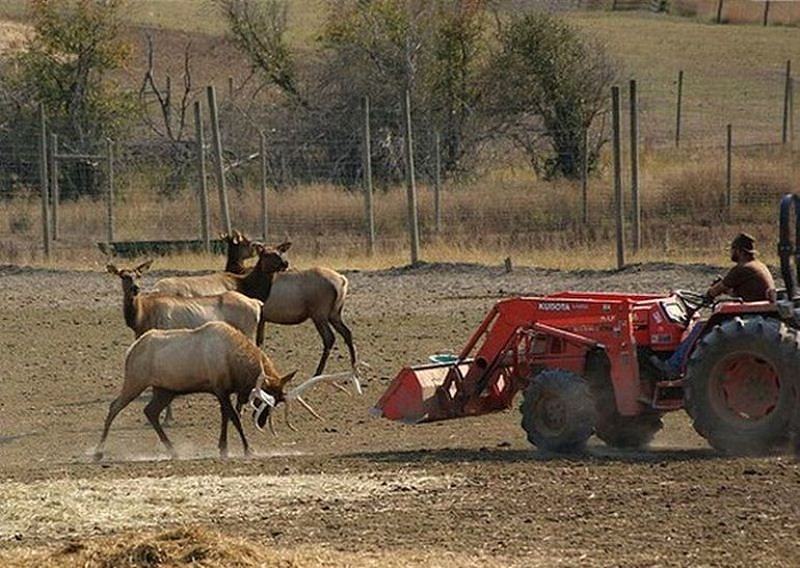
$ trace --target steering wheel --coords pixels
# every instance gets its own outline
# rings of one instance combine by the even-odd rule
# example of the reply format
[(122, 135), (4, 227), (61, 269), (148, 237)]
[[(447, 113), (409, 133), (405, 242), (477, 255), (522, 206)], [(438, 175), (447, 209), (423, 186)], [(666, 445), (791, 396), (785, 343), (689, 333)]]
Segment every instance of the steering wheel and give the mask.
[(713, 304), (713, 300), (708, 298), (705, 294), (701, 294), (690, 290), (675, 290), (674, 294), (683, 301), (687, 309), (687, 314), (689, 318), (693, 317), (696, 312), (703, 308)]

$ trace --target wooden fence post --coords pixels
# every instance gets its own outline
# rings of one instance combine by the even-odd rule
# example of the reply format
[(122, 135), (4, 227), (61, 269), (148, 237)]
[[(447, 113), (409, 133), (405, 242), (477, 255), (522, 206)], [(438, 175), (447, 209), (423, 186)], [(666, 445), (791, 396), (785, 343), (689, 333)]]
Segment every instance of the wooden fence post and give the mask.
[(371, 145), (370, 118), (370, 99), (366, 95), (363, 100), (364, 123), (363, 124), (363, 187), (365, 199), (365, 207), (367, 238), (367, 251), (369, 256), (373, 256), (375, 252), (375, 242), (376, 238), (375, 231), (374, 205), (373, 196)]
[(114, 201), (114, 143), (109, 137), (106, 140), (107, 176), (107, 238), (109, 243), (113, 242), (115, 237)]
[(764, 3), (763, 22), (763, 26), (767, 26), (768, 24), (768, 18), (769, 14), (770, 2), (771, 1), (767, 0)]
[(684, 74), (684, 70), (679, 70), (678, 79), (678, 89), (677, 98), (676, 119), (675, 146), (679, 148), (681, 131), (681, 123), (683, 84)]
[(437, 129), (434, 136), (434, 151), (435, 155), (434, 174), (434, 207), (435, 229), (437, 234), (441, 233), (442, 223), (441, 200), (441, 136), (439, 130)]
[(588, 192), (589, 155), (588, 134), (588, 126), (584, 127), (582, 142), (582, 170), (581, 174), (582, 194), (582, 221), (584, 226), (588, 225), (589, 219)]
[(59, 234), (60, 230), (59, 223), (59, 210), (60, 194), (59, 179), (58, 164), (56, 156), (58, 152), (58, 135), (54, 133), (50, 133), (49, 160), (49, 166), (50, 186), (52, 213), (52, 240), (55, 241), (59, 239)]
[(200, 101), (194, 101), (194, 108), (195, 133), (196, 141), (196, 148), (198, 163), (198, 189), (200, 205), (201, 223), (201, 236), (203, 243), (204, 251), (210, 254), (210, 228), (208, 196), (207, 177), (205, 155), (205, 143)]
[(45, 257), (49, 259), (51, 250), (50, 219), (49, 189), (47, 139), (47, 124), (44, 104), (40, 102), (39, 107), (40, 137), (39, 135), (40, 167), (40, 175), (42, 210), (42, 221), (44, 253)]
[(220, 205), (223, 227), (224, 231), (228, 234), (232, 234), (228, 197), (225, 179), (222, 151), (222, 144), (218, 116), (218, 111), (214, 86), (211, 85), (207, 87), (207, 95), (210, 113), (212, 132), (213, 151), (215, 162), (216, 177), (219, 194)]
[(616, 226), (616, 246), (617, 268), (622, 269), (625, 265), (624, 222), (624, 199), (622, 185), (621, 129), (620, 124), (620, 94), (619, 87), (613, 85), (612, 90), (612, 113), (614, 180), (615, 198)]
[(405, 130), (405, 147), (406, 169), (407, 196), (408, 210), (408, 225), (411, 248), (411, 265), (417, 264), (420, 258), (418, 216), (414, 166), (413, 145), (412, 136), (410, 91), (406, 89), (404, 98)]
[(639, 175), (639, 141), (638, 108), (637, 89), (636, 80), (630, 80), (630, 144), (631, 176), (633, 235), (633, 249), (634, 253), (638, 253), (641, 245), (641, 213), (640, 198)]
[(718, 0), (716, 15), (716, 23), (721, 25), (723, 9), (724, 1), (724, 0)]
[(266, 134), (262, 131), (260, 134), (260, 178), (261, 200), (261, 216), (262, 234), (264, 242), (267, 242), (269, 233), (268, 204), (268, 169), (267, 146)]
[(729, 220), (732, 216), (733, 201), (732, 186), (732, 125), (728, 124), (726, 128), (726, 205), (727, 213)]
[(791, 60), (787, 60), (786, 65), (784, 89), (784, 102), (783, 109), (782, 132), (782, 144), (787, 144), (789, 140), (789, 129), (791, 102), (791, 84), (792, 80), (791, 73)]

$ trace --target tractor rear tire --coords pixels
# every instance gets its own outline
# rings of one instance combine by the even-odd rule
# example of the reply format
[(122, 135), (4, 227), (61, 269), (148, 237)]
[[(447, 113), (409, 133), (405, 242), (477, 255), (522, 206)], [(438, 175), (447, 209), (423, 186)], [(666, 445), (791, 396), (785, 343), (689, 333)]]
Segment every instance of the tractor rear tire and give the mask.
[(522, 415), (522, 427), (526, 432), (529, 441), (538, 448), (549, 451), (563, 453), (580, 451), (594, 431), (595, 419), (594, 404), (587, 381), (575, 373), (559, 369), (548, 369), (537, 374), (524, 391), (520, 411)]
[(742, 454), (763, 454), (787, 443), (796, 402), (797, 382), (800, 378), (800, 345), (797, 331), (775, 319), (758, 316), (744, 316), (727, 320), (717, 325), (699, 341), (689, 360), (686, 373), (684, 394), (686, 411), (693, 418), (695, 430), (715, 448), (727, 453)]

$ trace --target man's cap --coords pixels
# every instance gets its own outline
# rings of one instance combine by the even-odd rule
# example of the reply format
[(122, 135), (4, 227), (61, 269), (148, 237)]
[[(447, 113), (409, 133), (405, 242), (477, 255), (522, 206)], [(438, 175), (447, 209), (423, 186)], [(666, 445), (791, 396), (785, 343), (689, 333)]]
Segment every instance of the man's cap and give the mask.
[(746, 233), (740, 233), (731, 241), (731, 247), (751, 254), (755, 254), (757, 252), (755, 248), (755, 239), (750, 235)]

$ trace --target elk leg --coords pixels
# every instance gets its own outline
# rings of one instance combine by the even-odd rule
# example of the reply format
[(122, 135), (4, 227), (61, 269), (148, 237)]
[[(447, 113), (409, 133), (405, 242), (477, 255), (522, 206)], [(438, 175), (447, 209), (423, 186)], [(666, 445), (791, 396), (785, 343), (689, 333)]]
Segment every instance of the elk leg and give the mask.
[(322, 374), (335, 341), (335, 337), (328, 322), (324, 320), (315, 321), (314, 323), (317, 330), (323, 341), (323, 352), (315, 373), (315, 376)]
[(178, 458), (173, 446), (159, 422), (159, 417), (163, 409), (169, 406), (170, 402), (176, 397), (175, 393), (161, 388), (154, 388), (152, 400), (144, 407), (144, 413), (150, 423), (156, 432), (159, 438), (166, 448), (172, 458)]
[(355, 368), (357, 360), (357, 353), (353, 342), (352, 333), (341, 317), (341, 313), (330, 319), (330, 323), (334, 328), (343, 338), (348, 348), (350, 357), (351, 367)]
[(164, 412), (164, 416), (161, 422), (164, 428), (168, 427), (172, 425), (174, 421), (172, 409), (171, 404), (166, 407)]
[[(245, 436), (239, 415), (237, 414), (228, 397), (226, 396), (220, 396), (220, 402), (223, 413), (227, 413), (228, 417), (233, 423), (240, 436), (243, 446), (245, 456), (249, 456), (251, 452)], [(227, 436), (227, 422), (225, 424), (226, 438)], [(227, 451), (227, 446), (224, 450)]]
[(142, 393), (146, 387), (141, 387), (127, 388), (123, 385), (123, 390), (117, 398), (111, 402), (107, 416), (105, 421), (104, 428), (100, 441), (94, 452), (94, 457), (95, 461), (99, 461), (103, 456), (103, 452), (104, 444), (108, 435), (111, 425), (117, 414)]
[(225, 459), (228, 457), (227, 444), (227, 435), (229, 416), (224, 403), (225, 397), (217, 394), (220, 405), (221, 421), (220, 438), (219, 436), (218, 448), (220, 452), (220, 458)]
[(262, 306), (257, 327), (256, 338), (256, 345), (259, 347), (263, 346), (265, 335), (265, 327), (266, 319), (263, 306)]

